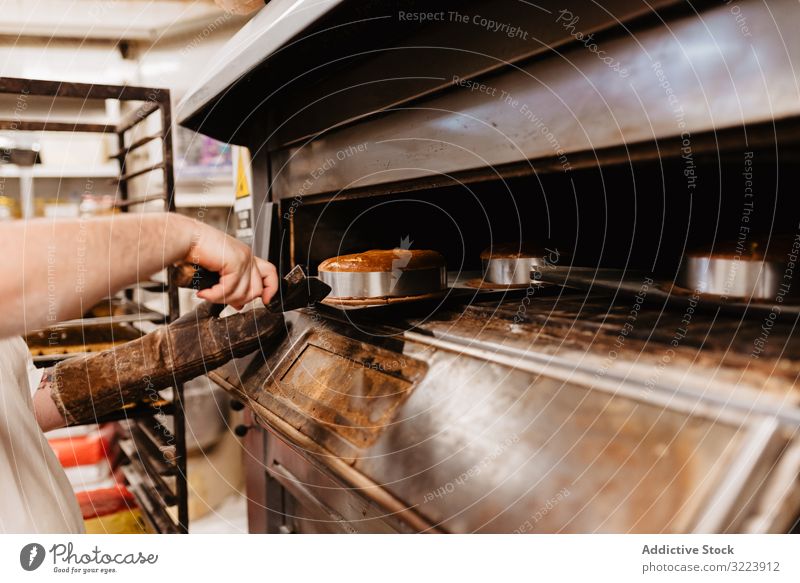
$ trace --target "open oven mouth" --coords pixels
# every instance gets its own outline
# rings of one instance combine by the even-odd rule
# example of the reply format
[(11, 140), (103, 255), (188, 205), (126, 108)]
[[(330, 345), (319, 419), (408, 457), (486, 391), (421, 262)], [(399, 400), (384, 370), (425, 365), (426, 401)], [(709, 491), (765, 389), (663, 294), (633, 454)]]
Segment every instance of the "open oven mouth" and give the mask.
[[(780, 290), (779, 285), (794, 256), (800, 200), (787, 195), (799, 179), (797, 165), (783, 164), (777, 173), (774, 152), (766, 149), (728, 154), (720, 160), (697, 159), (694, 171), (706, 178), (701, 195), (686, 186), (685, 161), (679, 159), (595, 167), (564, 174), (535, 175), (460, 184), (393, 194), (389, 193), (354, 197), (346, 192), (307, 197), (299, 206), (293, 199), (278, 201), (280, 214), (289, 218), (276, 245), (281, 271), (299, 263), (316, 275), (319, 264), (334, 257), (374, 250), (433, 250), (444, 256), (448, 290), (496, 291), (547, 283), (608, 292), (635, 293), (636, 281), (651, 277), (665, 296), (687, 300), (696, 293), (753, 306), (755, 311), (778, 296), (793, 304), (798, 290)], [(385, 274), (337, 275), (350, 296), (352, 290), (377, 290), (383, 282), (367, 282), (365, 277), (384, 276), (387, 290), (405, 277), (410, 283), (414, 275), (390, 271)], [(754, 175), (758, 177), (758, 204), (750, 206), (748, 197), (727, 195), (753, 188)], [(409, 286), (422, 296), (425, 288)], [(344, 281), (355, 276), (359, 282)], [(505, 253), (511, 247), (517, 254)]]

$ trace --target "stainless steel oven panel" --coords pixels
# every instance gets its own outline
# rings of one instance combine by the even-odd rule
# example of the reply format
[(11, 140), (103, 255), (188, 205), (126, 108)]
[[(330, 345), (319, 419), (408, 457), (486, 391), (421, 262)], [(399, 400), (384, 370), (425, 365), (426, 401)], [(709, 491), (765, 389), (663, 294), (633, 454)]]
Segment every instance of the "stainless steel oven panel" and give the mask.
[(285, 493), (283, 506), (279, 509), (273, 509), (273, 515), (281, 524), (271, 525), (271, 531), (277, 531), (282, 526), (291, 532), (387, 533), (410, 532), (408, 527), (364, 497), (358, 491), (333, 478), (310, 460), (299, 453), (272, 432), (267, 433), (267, 449), (269, 456), (265, 466), (266, 472), (272, 479), (268, 487), (284, 489)]
[[(301, 92), (297, 99), (287, 99), (277, 96), (273, 117), (278, 123), (270, 143), (270, 149), (304, 142), (323, 131), (335, 126), (348, 124), (382, 110), (395, 108), (403, 104), (448, 88), (455, 79), (467, 79), (499, 70), (530, 58), (542, 57), (554, 50), (565, 51), (577, 42), (572, 33), (578, 29), (586, 36), (598, 37), (618, 33), (638, 17), (651, 16), (654, 11), (681, 4), (680, 0), (605, 0), (601, 5), (577, 0), (543, 0), (523, 5), (505, 0), (482, 0), (474, 3), (460, 0), (445, 8), (445, 21), (417, 30), (395, 20), (395, 30), (403, 33), (387, 49), (382, 45), (376, 51), (360, 42), (343, 60), (347, 64), (334, 75), (327, 75)], [(383, 7), (373, 2), (372, 15), (381, 15), (370, 26), (397, 18), (397, 12), (409, 10), (406, 2), (385, 2)], [(502, 34), (475, 24), (488, 21), (513, 24), (517, 34)], [(450, 11), (467, 16), (468, 22), (450, 20)], [(571, 29), (560, 24), (576, 17), (579, 28)], [(333, 68), (341, 64), (332, 56), (328, 62)], [(351, 28), (358, 24), (350, 21), (347, 26)]]
[[(547, 159), (554, 169), (571, 169), (576, 153), (586, 153), (586, 163), (596, 163), (597, 150), (620, 146), (619, 160), (628, 161), (628, 145), (674, 136), (675, 148), (659, 154), (679, 155), (683, 144), (698, 153), (697, 133), (800, 115), (800, 98), (792, 64), (800, 58), (800, 37), (789, 30), (797, 3), (787, 0), (765, 3), (758, 0), (740, 2), (753, 35), (745, 41), (728, 6), (721, 5), (698, 16), (679, 18), (628, 37), (603, 42), (603, 49), (626, 67), (629, 75), (624, 78), (582, 45), (519, 68), (510, 66), (505, 72), (481, 80), (493, 89), (489, 94), (456, 87), (446, 93), (324, 135), (300, 146), (274, 152), (271, 162), (275, 198), (284, 199), (448, 174), (479, 168), (492, 172), (496, 166), (515, 163), (537, 167), (536, 159)], [(721, 147), (711, 139), (709, 148)]]
[(728, 468), (746, 446), (747, 426), (740, 427), (738, 419), (693, 414), (510, 368), (461, 354), (438, 351), (432, 357), (427, 378), (402, 407), (392, 428), (386, 431), (368, 453), (355, 461), (355, 468), (391, 489), (395, 496), (406, 501), (433, 524), (451, 532), (682, 532), (693, 528), (705, 506), (728, 480)]
[[(446, 88), (455, 77), (467, 79), (576, 42), (573, 29), (559, 25), (577, 15), (583, 35), (619, 34), (636, 19), (675, 5), (680, 9), (681, 0), (605, 0), (602, 5), (572, 0), (544, 0), (523, 5), (505, 0), (460, 1), (438, 2), (434, 10), (446, 17), (423, 25), (407, 21), (402, 14), (430, 10), (426, 4), (417, 0), (374, 1), (369, 3), (328, 0), (299, 10), (288, 2), (274, 0), (256, 16), (209, 62), (209, 71), (177, 106), (179, 123), (221, 140), (260, 149), (268, 139), (271, 148), (301, 141), (330, 128)], [(481, 25), (490, 22), (514, 26), (506, 33)], [(266, 117), (266, 126), (253, 128)]]
[(386, 353), (377, 335), (373, 341), (351, 326), (309, 313), (292, 315), (292, 339), (287, 340), (280, 356), (243, 375), (244, 392), (287, 425), (327, 449), (327, 454), (312, 451), (301, 440), (287, 437), (295, 449), (347, 483), (352, 471), (376, 486), (363, 490), (367, 497), (378, 487), (435, 528), (451, 532), (684, 532), (692, 530), (725, 530), (750, 484), (761, 484), (785, 443), (772, 421), (689, 399), (645, 390), (635, 379), (614, 390), (590, 385), (575, 366), (576, 382), (540, 362), (517, 355), (515, 362), (501, 351), (494, 355), (476, 347), (476, 342), (441, 342), (434, 336), (406, 333), (391, 350), (409, 362), (425, 362), (424, 370), (415, 367), (415, 385), (380, 423), (381, 431), (367, 433), (364, 447), (339, 449), (351, 439), (308, 419), (309, 406), (276, 393), (272, 378), (285, 376), (298, 361), (297, 351), (314, 342), (310, 332), (330, 331), (360, 345), (365, 353)]

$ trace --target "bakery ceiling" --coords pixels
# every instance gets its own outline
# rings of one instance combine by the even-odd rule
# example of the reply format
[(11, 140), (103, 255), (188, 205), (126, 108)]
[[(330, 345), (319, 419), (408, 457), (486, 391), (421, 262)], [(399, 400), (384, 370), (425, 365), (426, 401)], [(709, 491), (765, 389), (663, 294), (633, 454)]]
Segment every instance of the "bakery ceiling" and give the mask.
[(0, 24), (0, 36), (23, 37), (68, 38), (143, 41), (155, 41), (161, 38), (195, 30), (221, 18), (229, 19), (238, 18), (227, 14), (217, 7), (212, 0), (113, 0), (3, 0), (0, 4), (3, 14)]
[[(343, 3), (343, 0), (271, 0), (265, 8), (255, 13), (252, 19), (236, 33), (207, 65), (205, 70), (197, 78), (194, 85), (177, 107), (177, 118), (180, 124), (195, 130), (202, 125), (206, 134), (224, 141), (236, 142), (224, 131), (213, 131), (205, 121), (203, 110), (213, 101), (223, 95), (246, 75), (290, 43), (292, 39)], [(243, 108), (239, 104), (235, 115), (240, 115)], [(301, 70), (304, 65), (298, 62), (297, 67)], [(228, 125), (227, 117), (220, 123)], [(260, 91), (267, 91), (262, 87)]]

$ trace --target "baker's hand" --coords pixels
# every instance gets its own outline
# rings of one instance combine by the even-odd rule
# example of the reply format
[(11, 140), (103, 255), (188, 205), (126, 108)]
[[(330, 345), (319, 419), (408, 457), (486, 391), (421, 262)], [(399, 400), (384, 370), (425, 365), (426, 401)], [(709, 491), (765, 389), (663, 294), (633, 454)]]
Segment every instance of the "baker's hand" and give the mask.
[(276, 269), (271, 263), (252, 254), (250, 247), (218, 230), (193, 220), (193, 232), (190, 250), (185, 260), (193, 264), (199, 265), (211, 271), (219, 273), (220, 281), (212, 287), (198, 292), (198, 297), (213, 303), (228, 304), (239, 310), (252, 299), (260, 297), (266, 305), (278, 290), (279, 283)]

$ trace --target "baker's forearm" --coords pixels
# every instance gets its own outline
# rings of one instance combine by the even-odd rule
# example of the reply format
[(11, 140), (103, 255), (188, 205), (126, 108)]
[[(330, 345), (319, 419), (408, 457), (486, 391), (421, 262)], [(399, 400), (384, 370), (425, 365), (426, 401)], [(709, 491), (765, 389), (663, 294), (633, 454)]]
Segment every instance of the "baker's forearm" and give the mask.
[(0, 323), (0, 337), (24, 333), (71, 318), (79, 317), (103, 297), (114, 293), (121, 288), (153, 274), (165, 266), (187, 257), (195, 238), (203, 231), (201, 224), (181, 216), (167, 213), (125, 215), (83, 220), (50, 220), (44, 219), (14, 222), (0, 228), (0, 246), (5, 254), (2, 263), (6, 269), (0, 280), (0, 292), (6, 315)]
[(65, 419), (53, 400), (51, 392), (52, 388), (52, 367), (45, 370), (38, 387), (33, 396), (33, 400), (34, 412), (38, 423), (43, 432), (62, 427), (66, 424)]

